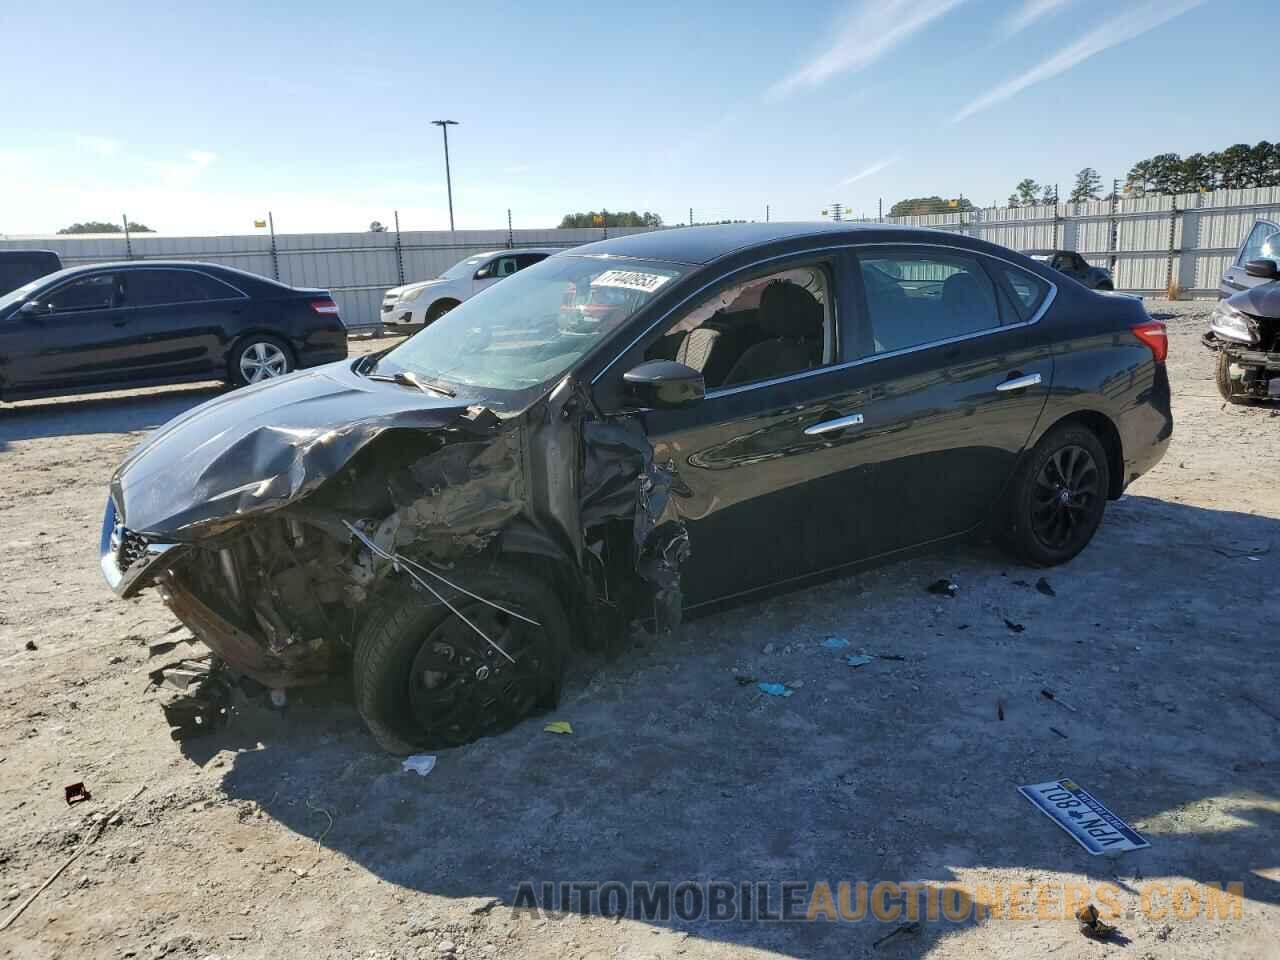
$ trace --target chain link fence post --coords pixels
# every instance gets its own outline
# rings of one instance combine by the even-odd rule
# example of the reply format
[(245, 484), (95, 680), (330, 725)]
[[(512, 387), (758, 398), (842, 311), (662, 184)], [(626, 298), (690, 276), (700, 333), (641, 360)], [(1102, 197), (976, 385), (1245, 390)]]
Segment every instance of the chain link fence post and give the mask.
[(398, 285), (403, 286), (405, 282), (405, 276), (402, 251), (402, 245), (400, 224), (398, 214), (398, 209), (394, 212), (394, 219), (396, 235), (395, 244), (395, 249), (398, 277)]

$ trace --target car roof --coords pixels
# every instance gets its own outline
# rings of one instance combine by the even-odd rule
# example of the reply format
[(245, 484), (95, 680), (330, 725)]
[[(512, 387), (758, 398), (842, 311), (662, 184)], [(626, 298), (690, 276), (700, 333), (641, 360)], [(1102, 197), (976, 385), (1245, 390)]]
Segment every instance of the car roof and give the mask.
[(565, 248), (557, 247), (521, 247), (508, 249), (504, 248), (495, 250), (470, 254), (463, 258), (464, 261), (479, 257), (488, 257), (502, 255), (524, 254), (531, 253), (540, 253), (553, 254)]
[(668, 261), (696, 265), (703, 265), (743, 249), (781, 241), (805, 238), (849, 238), (870, 239), (877, 233), (919, 233), (925, 235), (956, 236), (947, 232), (892, 224), (856, 224), (837, 222), (756, 222), (661, 229), (612, 238), (573, 248), (563, 253), (576, 256), (611, 256)]
[(192, 270), (214, 274), (221, 274), (223, 279), (230, 281), (238, 277), (248, 282), (256, 282), (278, 287), (294, 288), (284, 282), (227, 265), (202, 261), (146, 259), (140, 260), (95, 262), (67, 267), (38, 279), (59, 281), (87, 273), (105, 270), (127, 271), (131, 270), (164, 268)]

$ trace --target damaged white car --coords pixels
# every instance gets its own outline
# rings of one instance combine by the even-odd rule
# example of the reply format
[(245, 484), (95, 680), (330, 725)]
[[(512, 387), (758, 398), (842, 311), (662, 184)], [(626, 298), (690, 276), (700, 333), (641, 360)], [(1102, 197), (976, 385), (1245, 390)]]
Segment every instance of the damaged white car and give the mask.
[(574, 648), (616, 645), (636, 620), (666, 631), (689, 609), (981, 530), (996, 530), (1028, 563), (1063, 563), (1089, 543), (1108, 500), (1161, 458), (1172, 431), (1162, 329), (1137, 302), (1099, 296), (1008, 250), (967, 238), (904, 228), (774, 223), (673, 230), (619, 238), (558, 254), (485, 291), (389, 351), (289, 375), (212, 400), (169, 423), (137, 448), (112, 477), (101, 542), (102, 573), (122, 597), (152, 584), (229, 673), (278, 689), (317, 683), (350, 670), (358, 709), (379, 742), (394, 753), (457, 744), (500, 730), (556, 702), (566, 659)]

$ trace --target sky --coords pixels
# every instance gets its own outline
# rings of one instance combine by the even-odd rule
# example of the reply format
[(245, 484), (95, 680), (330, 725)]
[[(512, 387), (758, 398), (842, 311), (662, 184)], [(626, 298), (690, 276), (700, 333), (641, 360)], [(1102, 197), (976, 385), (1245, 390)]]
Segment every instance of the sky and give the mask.
[(430, 120), (447, 119), (457, 229), (505, 227), (552, 227), (568, 212), (603, 208), (657, 212), (668, 222), (733, 219), (817, 220), (834, 200), (868, 216), (906, 196), (965, 196), (980, 206), (1003, 201), (1024, 176), (1069, 190), (1076, 170), (1092, 165), (1108, 183), (1138, 160), (1162, 152), (1190, 153), (1280, 137), (1280, 111), (1268, 98), (1280, 7), (1271, 0), (854, 0), (647, 2), (437, 4), (424, 0), (174, 3), (0, 0), (6, 78), (0, 86), (0, 235), (48, 234), (75, 221), (132, 219), (169, 235), (247, 233), (271, 211), (278, 232), (359, 231), (398, 212), (402, 230), (449, 227), (441, 134)]

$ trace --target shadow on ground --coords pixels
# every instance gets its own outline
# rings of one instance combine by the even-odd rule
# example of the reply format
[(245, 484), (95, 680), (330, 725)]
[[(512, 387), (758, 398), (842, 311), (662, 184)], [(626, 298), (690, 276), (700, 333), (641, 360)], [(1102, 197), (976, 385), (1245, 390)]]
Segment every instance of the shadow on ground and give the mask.
[[(348, 701), (300, 696), (282, 719), (249, 713), (220, 734), (187, 746), (197, 761), (222, 748), (240, 749), (222, 787), (232, 798), (251, 800), (298, 835), (318, 838), (326, 824), (315, 806), (334, 814), (324, 845), (394, 885), (447, 898), (491, 897), (512, 906), (520, 881), (772, 881), (840, 882), (972, 879), (972, 870), (1010, 868), (1021, 881), (1065, 871), (1132, 886), (1145, 877), (1184, 876), (1207, 884), (1244, 880), (1247, 903), (1280, 904), (1280, 883), (1260, 877), (1280, 845), (1280, 752), (1274, 631), (1253, 626), (1280, 621), (1280, 598), (1274, 590), (1280, 547), (1256, 560), (1213, 552), (1280, 544), (1278, 521), (1130, 496), (1113, 506), (1095, 543), (1070, 565), (1047, 572), (1019, 569), (990, 547), (959, 547), (938, 556), (907, 561), (689, 623), (681, 640), (649, 641), (610, 661), (578, 664), (555, 717), (573, 722), (571, 737), (543, 733), (544, 718), (531, 719), (507, 734), (441, 753), (434, 772), (420, 778), (377, 750)], [(1016, 785), (1073, 776), (1132, 824), (1145, 826), (1153, 846), (1118, 858), (1090, 857), (1016, 792)], [(670, 922), (695, 937), (810, 957), (868, 950), (893, 927), (882, 923)], [(878, 955), (918, 955), (967, 923), (926, 923), (918, 934), (886, 941)], [(849, 637), (852, 649), (906, 657), (854, 669), (820, 643), (831, 634)], [(774, 698), (734, 681), (735, 670), (766, 680), (803, 682), (790, 699)], [(962, 590), (953, 601), (925, 594), (923, 586), (939, 575), (954, 576)], [(1120, 920), (1121, 936), (1154, 936), (1143, 919)], [(1056, 598), (1016, 584), (1048, 573)], [(1206, 814), (1203, 801), (1231, 796), (1230, 817)], [(1038, 695), (1051, 686), (1075, 711)], [(1249, 611), (1244, 620), (1224, 617), (1224, 610)]]
[(61, 436), (112, 435), (156, 428), (189, 409), (214, 397), (228, 389), (221, 385), (203, 384), (198, 386), (154, 392), (43, 401), (30, 401), (0, 406), (0, 452), (15, 441)]

